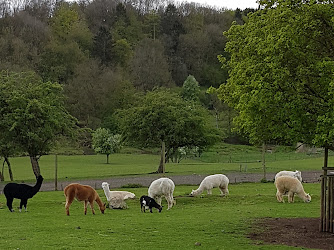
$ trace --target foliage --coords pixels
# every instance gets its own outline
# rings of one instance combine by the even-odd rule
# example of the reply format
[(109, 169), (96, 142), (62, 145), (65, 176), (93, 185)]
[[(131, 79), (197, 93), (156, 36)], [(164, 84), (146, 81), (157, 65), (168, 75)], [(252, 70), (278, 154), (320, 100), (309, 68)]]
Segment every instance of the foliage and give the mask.
[(234, 107), (239, 113), (235, 120), (239, 129), (247, 133), (254, 143), (272, 140), (291, 142), (300, 141), (321, 146), (331, 145), (334, 140), (333, 125), (333, 108), (334, 55), (332, 49), (334, 45), (333, 10), (330, 4), (305, 3), (301, 1), (287, 1), (291, 4), (284, 4), (285, 1), (274, 1), (279, 4), (273, 8), (267, 8), (250, 15), (247, 23), (243, 25), (233, 25), (226, 34), (229, 40), (226, 46), (226, 51), (230, 53), (231, 58), (226, 64), (229, 69), (229, 78), (226, 85), (221, 85), (219, 92), (220, 98)]
[[(30, 71), (37, 72), (44, 81), (58, 82), (63, 85), (66, 99), (65, 107), (83, 125), (93, 129), (103, 126), (116, 109), (122, 109), (133, 97), (134, 92), (149, 91), (160, 86), (171, 88), (182, 85), (189, 74), (193, 75), (202, 87), (215, 86), (225, 82), (228, 75), (226, 70), (221, 70), (216, 56), (224, 51), (226, 39), (221, 32), (228, 30), (235, 17), (233, 11), (192, 3), (173, 4), (162, 1), (144, 1), (130, 0), (125, 2), (100, 0), (94, 1), (62, 1), (50, 0), (26, 1), (20, 0), (10, 1), (2, 0), (0, 6), (1, 11), (0, 18), (0, 70), (10, 70), (15, 72)], [(238, 12), (238, 19), (242, 19), (251, 10)]]
[(190, 147), (197, 146), (202, 149), (214, 143), (218, 138), (215, 129), (210, 126), (207, 119), (208, 115), (206, 111), (200, 106), (194, 103), (186, 101), (173, 92), (163, 89), (158, 89), (147, 93), (143, 99), (136, 106), (120, 112), (123, 133), (128, 141), (138, 143), (142, 146), (157, 146), (165, 143), (166, 147), (167, 156), (170, 155), (180, 147), (186, 146)]
[(176, 148), (184, 146), (195, 146), (204, 147), (212, 144), (216, 138), (213, 130), (207, 122), (207, 114), (205, 110), (196, 104), (183, 100), (176, 94), (165, 89), (158, 89), (146, 94), (142, 101), (132, 108), (124, 110), (120, 113), (123, 119), (122, 122), (123, 130), (128, 140), (139, 142), (143, 146), (156, 146), (165, 141), (167, 150), (172, 148)]
[(199, 84), (196, 80), (194, 76), (190, 75), (189, 75), (186, 80), (185, 80), (181, 91), (181, 95), (185, 100), (192, 101), (197, 101), (199, 100), (199, 96), (200, 90)]
[[(170, 87), (174, 85), (170, 72), (168, 70), (168, 66), (167, 59), (163, 52), (163, 46), (161, 42), (157, 40), (147, 39), (143, 39), (138, 45), (135, 49), (133, 59), (131, 65), (131, 73), (133, 84), (136, 88), (141, 90), (148, 91), (152, 90), (156, 87)], [(145, 67), (142, 66), (145, 65)]]
[(104, 154), (107, 155), (107, 163), (109, 163), (109, 156), (110, 154), (119, 152), (122, 146), (121, 139), (121, 135), (117, 134), (112, 134), (110, 130), (103, 128), (98, 128), (94, 133), (92, 139), (92, 146), (94, 149), (96, 153)]
[[(64, 105), (63, 94), (61, 85), (49, 82), (44, 82), (35, 74), (31, 72), (15, 73), (5, 72), (1, 72), (0, 77), (0, 85), (1, 91), (0, 101), (1, 105), (0, 114), (0, 127), (3, 134), (3, 138), (12, 142), (22, 151), (28, 153), (30, 157), (38, 160), (39, 157), (49, 152), (58, 136), (63, 135), (72, 135), (75, 124), (75, 119), (65, 110)], [(36, 175), (40, 172), (38, 164), (34, 170)]]

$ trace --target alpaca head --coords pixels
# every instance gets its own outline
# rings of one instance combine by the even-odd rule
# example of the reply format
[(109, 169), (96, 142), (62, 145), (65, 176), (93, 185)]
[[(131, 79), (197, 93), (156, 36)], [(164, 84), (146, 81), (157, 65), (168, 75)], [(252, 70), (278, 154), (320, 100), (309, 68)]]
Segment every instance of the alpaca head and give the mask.
[(104, 203), (100, 208), (101, 213), (104, 214), (104, 212), (106, 209), (106, 203)]
[(193, 190), (192, 190), (190, 194), (190, 196), (195, 196), (195, 192), (197, 191)]
[(109, 190), (109, 184), (107, 182), (103, 182), (102, 185), (102, 187), (105, 191), (105, 189)]
[(307, 204), (308, 203), (311, 201), (311, 196), (308, 194), (306, 194), (306, 196), (304, 200)]

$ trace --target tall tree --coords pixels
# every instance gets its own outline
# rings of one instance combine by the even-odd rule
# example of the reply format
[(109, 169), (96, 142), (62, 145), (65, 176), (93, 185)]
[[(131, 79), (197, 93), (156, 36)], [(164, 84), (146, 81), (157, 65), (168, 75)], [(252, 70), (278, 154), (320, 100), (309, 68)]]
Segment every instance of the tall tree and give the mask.
[(1, 72), (0, 77), (0, 84), (1, 88), (0, 103), (2, 103), (2, 107), (0, 110), (0, 126), (2, 133), (23, 151), (29, 153), (33, 171), (36, 176), (40, 176), (39, 158), (50, 151), (55, 141), (59, 135), (66, 134), (71, 134), (75, 125), (75, 119), (67, 113), (64, 107), (62, 88), (58, 83), (44, 82), (35, 74), (31, 72), (13, 73), (5, 72)]
[(158, 89), (146, 94), (146, 96), (133, 107), (119, 112), (122, 122), (121, 124), (122, 130), (127, 140), (137, 143), (142, 146), (161, 146), (161, 161), (157, 173), (164, 173), (165, 154), (176, 149), (180, 147), (190, 147), (197, 146), (202, 149), (214, 143), (218, 138), (215, 129), (211, 127), (208, 121), (207, 113), (202, 107), (190, 102), (184, 100), (176, 94), (170, 91), (163, 89)]
[[(273, 139), (289, 142), (299, 141), (323, 147), (333, 148), (334, 136), (334, 98), (334, 92), (332, 87), (334, 80), (334, 26), (332, 21), (334, 16), (332, 4), (299, 1), (262, 1), (268, 7), (249, 15), (249, 21), (241, 26), (234, 24), (226, 34), (229, 40), (225, 49), (230, 53), (231, 59), (227, 61), (230, 76), (226, 85), (222, 85), (219, 89), (220, 98), (236, 108), (239, 113), (235, 120), (240, 130), (245, 131), (253, 141), (261, 143)], [(269, 8), (273, 2), (275, 8)], [(221, 58), (224, 63), (225, 58)]]
[(112, 37), (110, 32), (107, 27), (103, 26), (99, 27), (99, 31), (94, 38), (93, 48), (92, 53), (93, 56), (100, 59), (103, 64), (107, 65), (111, 62), (112, 56), (111, 57), (112, 43)]

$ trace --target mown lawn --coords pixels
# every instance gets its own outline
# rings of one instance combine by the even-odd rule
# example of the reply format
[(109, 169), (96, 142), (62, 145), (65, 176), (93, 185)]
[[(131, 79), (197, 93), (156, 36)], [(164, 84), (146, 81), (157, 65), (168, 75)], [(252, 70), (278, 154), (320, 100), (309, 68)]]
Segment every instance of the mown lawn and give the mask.
[[(160, 159), (158, 155), (144, 154), (114, 154), (110, 156), (110, 164), (106, 164), (106, 157), (103, 155), (75, 155), (69, 156), (57, 155), (58, 175), (58, 180), (64, 180), (87, 179), (94, 179), (136, 175), (148, 175), (157, 170)], [(242, 163), (212, 163), (204, 162), (199, 159), (186, 159), (178, 163), (166, 163), (166, 176), (200, 174), (206, 175), (220, 173), (238, 172), (241, 171), (249, 173), (262, 173), (262, 162)], [(281, 170), (298, 170), (302, 171), (311, 170), (321, 170), (323, 163), (323, 157), (315, 157), (303, 159), (273, 161), (267, 162), (267, 172), (275, 173)], [(17, 157), (10, 158), (15, 181), (35, 182), (29, 157)], [(41, 157), (40, 162), (41, 173), (46, 181), (54, 179), (55, 173), (55, 155), (47, 155)], [(5, 182), (9, 180), (7, 168), (6, 167), (4, 172), (5, 178)], [(334, 160), (334, 157), (330, 157), (329, 164)]]
[[(188, 197), (187, 195), (195, 186), (177, 186), (174, 193), (177, 203), (171, 210), (166, 211), (167, 203), (163, 200), (164, 209), (160, 214), (155, 210), (153, 214), (140, 212), (139, 197), (147, 192), (147, 188), (127, 189), (136, 194), (137, 200), (128, 201), (129, 209), (125, 210), (109, 210), (103, 215), (99, 212), (96, 205), (96, 216), (92, 215), (89, 209), (87, 215), (83, 216), (83, 204), (75, 200), (70, 209), (71, 216), (66, 216), (64, 206), (65, 200), (63, 192), (40, 192), (34, 197), (28, 201), (28, 212), (18, 212), (10, 213), (5, 206), (5, 196), (0, 194), (0, 214), (2, 230), (0, 236), (0, 243), (1, 249), (122, 249), (272, 249), (291, 249), (286, 246), (274, 246), (264, 245), (260, 242), (255, 243), (250, 240), (246, 236), (254, 219), (265, 217), (320, 217), (320, 183), (304, 184), (305, 191), (312, 195), (312, 202), (307, 204), (296, 198), (294, 204), (284, 203), (277, 203), (275, 195), (276, 191), (273, 183), (244, 183), (229, 185), (230, 196), (224, 198), (219, 196), (219, 191), (215, 188), (212, 196), (202, 195), (202, 197)], [(98, 190), (102, 200), (106, 200), (102, 190)], [(19, 205), (19, 201), (15, 199), (14, 208)], [(195, 246), (195, 242), (200, 242), (201, 246)]]

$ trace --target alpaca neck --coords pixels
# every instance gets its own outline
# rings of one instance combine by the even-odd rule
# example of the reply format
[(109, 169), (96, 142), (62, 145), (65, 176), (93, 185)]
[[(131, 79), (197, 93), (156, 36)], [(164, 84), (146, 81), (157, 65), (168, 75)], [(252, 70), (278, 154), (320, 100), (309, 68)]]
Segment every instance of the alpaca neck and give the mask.
[(110, 191), (108, 186), (104, 186), (103, 189), (106, 197), (109, 202), (111, 199)]
[(199, 187), (198, 189), (194, 190), (193, 195), (197, 196), (198, 195), (199, 195), (204, 191), (203, 188)]
[(98, 195), (97, 195), (95, 200), (99, 206), (100, 208), (101, 209), (104, 205), (102, 201)]
[(36, 184), (32, 187), (31, 192), (31, 197), (33, 196), (40, 190), (43, 180), (37, 180)]

